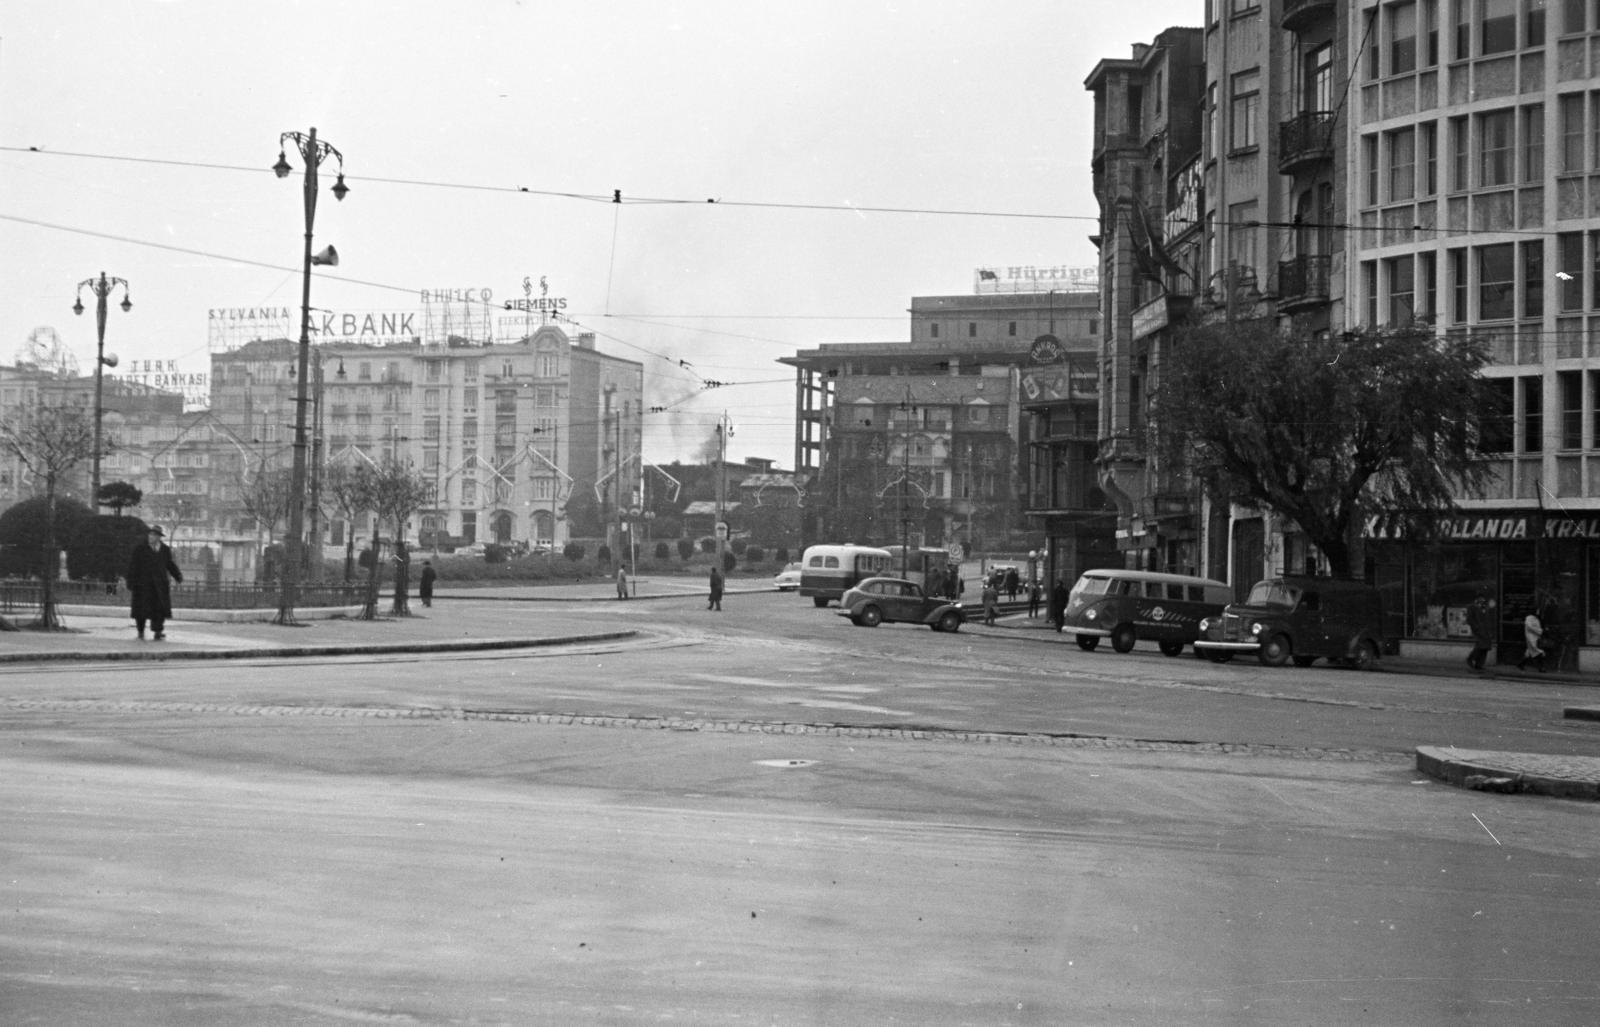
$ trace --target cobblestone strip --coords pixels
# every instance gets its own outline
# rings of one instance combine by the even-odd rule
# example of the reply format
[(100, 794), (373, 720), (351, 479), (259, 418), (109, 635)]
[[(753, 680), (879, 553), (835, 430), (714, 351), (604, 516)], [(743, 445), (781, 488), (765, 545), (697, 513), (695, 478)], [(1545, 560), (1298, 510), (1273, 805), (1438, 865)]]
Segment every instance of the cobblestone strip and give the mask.
[(669, 718), (633, 717), (451, 708), (401, 707), (342, 707), (208, 703), (181, 701), (89, 700), (0, 698), (0, 710), (23, 712), (36, 711), (131, 713), (153, 712), (278, 717), (342, 717), (450, 721), (487, 721), (530, 724), (696, 732), (806, 735), (858, 739), (913, 740), (954, 743), (1251, 756), (1354, 762), (1409, 763), (1412, 756), (1402, 752), (1281, 746), (1246, 743), (1204, 742), (1036, 732), (1006, 732), (937, 728)]

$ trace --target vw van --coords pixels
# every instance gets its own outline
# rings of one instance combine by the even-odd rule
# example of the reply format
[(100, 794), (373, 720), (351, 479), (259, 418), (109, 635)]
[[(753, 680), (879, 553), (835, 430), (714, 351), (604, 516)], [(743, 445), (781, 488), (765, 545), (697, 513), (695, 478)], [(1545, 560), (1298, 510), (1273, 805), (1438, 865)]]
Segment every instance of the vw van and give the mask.
[(1232, 598), (1231, 587), (1213, 579), (1168, 573), (1107, 568), (1085, 571), (1070, 590), (1062, 630), (1075, 635), (1078, 646), (1085, 651), (1094, 651), (1102, 638), (1110, 638), (1112, 648), (1119, 653), (1131, 652), (1138, 640), (1154, 641), (1166, 656), (1176, 657), (1199, 636), (1201, 620), (1217, 615)]
[(1193, 644), (1197, 655), (1222, 663), (1236, 655), (1254, 653), (1263, 665), (1280, 666), (1292, 660), (1295, 666), (1306, 667), (1319, 658), (1357, 669), (1365, 669), (1378, 659), (1383, 643), (1383, 607), (1379, 590), (1364, 583), (1323, 577), (1286, 575), (1257, 582), (1243, 603), (1232, 604), (1202, 625), (1201, 637)]

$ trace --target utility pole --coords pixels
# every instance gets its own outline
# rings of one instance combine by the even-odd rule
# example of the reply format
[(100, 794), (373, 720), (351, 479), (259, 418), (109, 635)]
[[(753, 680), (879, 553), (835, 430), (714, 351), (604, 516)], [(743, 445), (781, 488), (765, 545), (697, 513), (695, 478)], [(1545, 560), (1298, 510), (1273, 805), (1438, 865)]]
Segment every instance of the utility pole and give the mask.
[(715, 532), (716, 538), (716, 568), (721, 569), (724, 565), (728, 531), (726, 521), (726, 443), (733, 430), (729, 421), (727, 413), (725, 409), (717, 427), (718, 440), (717, 487), (717, 516)]

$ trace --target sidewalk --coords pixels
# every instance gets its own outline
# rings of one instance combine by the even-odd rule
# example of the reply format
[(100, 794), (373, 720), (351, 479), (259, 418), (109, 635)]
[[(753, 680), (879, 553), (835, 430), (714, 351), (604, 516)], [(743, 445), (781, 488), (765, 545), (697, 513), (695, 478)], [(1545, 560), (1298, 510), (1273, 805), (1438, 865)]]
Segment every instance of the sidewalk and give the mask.
[[(435, 607), (424, 607), (413, 595), (408, 618), (388, 616), (389, 595), (380, 601), (377, 621), (354, 619), (359, 608), (296, 610), (299, 627), (272, 624), (276, 611), (177, 611), (162, 642), (138, 639), (124, 607), (61, 607), (66, 633), (0, 632), (0, 665), (64, 661), (298, 658), (317, 656), (504, 649), (580, 644), (634, 637), (639, 633), (620, 618), (612, 629), (599, 617), (620, 614), (633, 602), (705, 599), (705, 585), (695, 577), (631, 580), (637, 594), (620, 601), (610, 581), (548, 586), (503, 586), (435, 591)], [(1418, 746), (1417, 768), (1430, 776), (1472, 789), (1600, 799), (1600, 759)], [(1006, 613), (992, 627), (972, 619), (961, 630), (977, 636), (1048, 645), (1077, 645), (1072, 633), (1055, 633), (1043, 615), (1031, 619), (1024, 613)], [(1459, 677), (1467, 673), (1453, 661), (1386, 656), (1377, 664), (1381, 671), (1398, 674)], [(1523, 673), (1510, 668), (1485, 672), (1490, 678), (1586, 686), (1598, 683), (1574, 673)], [(1566, 719), (1594, 721), (1600, 731), (1600, 698), (1593, 704), (1565, 708)], [(728, 595), (772, 592), (769, 587), (730, 588)], [(470, 615), (456, 614), (451, 605), (475, 599)]]

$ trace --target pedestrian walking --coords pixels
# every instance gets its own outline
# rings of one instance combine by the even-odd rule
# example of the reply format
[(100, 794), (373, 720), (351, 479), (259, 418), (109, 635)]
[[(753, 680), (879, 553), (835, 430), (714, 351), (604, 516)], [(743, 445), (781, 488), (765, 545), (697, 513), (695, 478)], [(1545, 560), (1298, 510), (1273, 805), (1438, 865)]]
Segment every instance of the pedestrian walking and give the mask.
[(713, 565), (710, 570), (709, 579), (709, 598), (708, 609), (721, 611), (721, 604), (725, 581), (722, 570), (719, 566)]
[(1029, 596), (1028, 615), (1029, 619), (1035, 619), (1040, 609), (1043, 591), (1042, 585), (1036, 581), (1029, 583)]
[(984, 611), (984, 624), (989, 625), (994, 625), (996, 621), (999, 588), (994, 578), (987, 581), (981, 594), (981, 599)]
[(1515, 666), (1520, 670), (1524, 669), (1531, 660), (1542, 674), (1545, 670), (1545, 652), (1542, 646), (1545, 632), (1541, 619), (1536, 611), (1530, 611), (1524, 619), (1525, 653)]
[(419, 578), (419, 596), (424, 607), (431, 607), (434, 585), (437, 575), (429, 560), (425, 560)]
[(1489, 603), (1486, 591), (1480, 591), (1467, 611), (1467, 621), (1473, 637), (1473, 646), (1467, 658), (1468, 665), (1475, 670), (1485, 670), (1486, 658), (1495, 641), (1494, 615)]
[(1016, 568), (1007, 568), (1004, 574), (1003, 585), (1007, 593), (1009, 601), (1015, 601), (1020, 585), (1020, 580)]
[(625, 600), (629, 598), (628, 585), (628, 581), (625, 569), (619, 565), (616, 575), (616, 582), (617, 598)]
[(1065, 610), (1068, 604), (1070, 594), (1062, 579), (1058, 578), (1052, 588), (1048, 610), (1049, 621), (1058, 633), (1063, 630)]
[(144, 640), (147, 621), (156, 640), (164, 640), (164, 622), (172, 616), (169, 577), (180, 584), (183, 578), (170, 549), (164, 542), (164, 531), (159, 525), (153, 525), (148, 528), (146, 541), (135, 546), (131, 554), (125, 577), (131, 595), (131, 615), (135, 621), (138, 638)]

